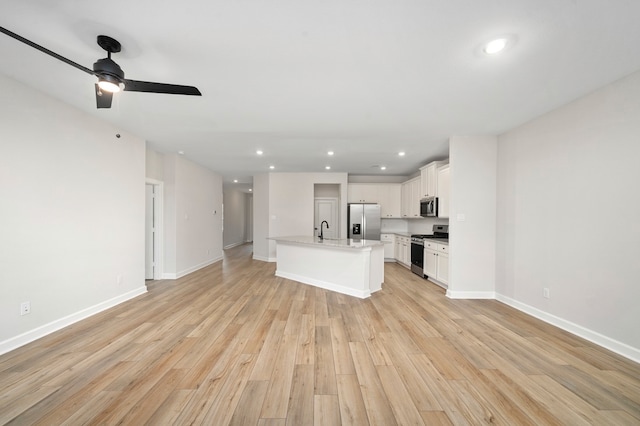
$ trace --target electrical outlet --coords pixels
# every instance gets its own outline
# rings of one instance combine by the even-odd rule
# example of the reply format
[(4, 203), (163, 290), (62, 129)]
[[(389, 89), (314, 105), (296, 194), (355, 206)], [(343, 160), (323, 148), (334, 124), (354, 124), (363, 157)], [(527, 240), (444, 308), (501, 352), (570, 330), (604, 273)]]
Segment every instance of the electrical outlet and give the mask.
[(546, 298), (550, 298), (550, 292), (549, 288), (544, 288), (543, 291), (543, 297)]
[(20, 308), (20, 315), (25, 315), (30, 314), (30, 302), (28, 301), (26, 302), (21, 303)]

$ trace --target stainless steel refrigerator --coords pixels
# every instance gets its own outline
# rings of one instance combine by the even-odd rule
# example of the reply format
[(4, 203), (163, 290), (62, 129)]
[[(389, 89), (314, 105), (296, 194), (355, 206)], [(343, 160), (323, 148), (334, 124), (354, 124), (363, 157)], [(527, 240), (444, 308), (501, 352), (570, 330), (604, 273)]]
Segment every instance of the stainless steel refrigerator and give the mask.
[(348, 238), (357, 239), (376, 240), (380, 240), (381, 228), (381, 224), (380, 205), (376, 204), (348, 204), (348, 216), (347, 220), (348, 224)]

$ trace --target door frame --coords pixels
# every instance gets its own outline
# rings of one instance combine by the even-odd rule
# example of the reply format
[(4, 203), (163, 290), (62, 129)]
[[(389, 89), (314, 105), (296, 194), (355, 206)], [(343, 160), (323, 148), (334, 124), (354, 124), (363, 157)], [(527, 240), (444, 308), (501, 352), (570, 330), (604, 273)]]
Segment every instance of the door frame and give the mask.
[[(164, 224), (163, 217), (164, 195), (164, 182), (150, 178), (145, 178), (145, 185), (150, 183), (154, 188), (154, 196), (155, 200), (154, 204), (153, 215), (155, 226), (154, 251), (154, 268), (153, 279), (158, 280), (163, 279), (164, 269)], [(146, 267), (146, 259), (145, 261), (145, 269)]]
[(245, 237), (245, 242), (250, 243), (248, 242), (253, 242), (253, 194), (249, 193), (246, 197), (246, 202), (245, 206), (246, 210)]

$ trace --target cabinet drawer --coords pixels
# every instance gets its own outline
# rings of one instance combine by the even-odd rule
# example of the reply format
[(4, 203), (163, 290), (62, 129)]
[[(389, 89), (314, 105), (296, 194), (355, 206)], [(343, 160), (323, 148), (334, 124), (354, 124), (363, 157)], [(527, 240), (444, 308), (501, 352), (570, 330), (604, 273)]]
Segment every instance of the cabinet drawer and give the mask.
[(444, 253), (449, 253), (449, 246), (447, 245), (438, 244), (438, 251)]
[(424, 244), (425, 249), (434, 250), (434, 251), (438, 251), (438, 244), (434, 242), (429, 241), (425, 241)]

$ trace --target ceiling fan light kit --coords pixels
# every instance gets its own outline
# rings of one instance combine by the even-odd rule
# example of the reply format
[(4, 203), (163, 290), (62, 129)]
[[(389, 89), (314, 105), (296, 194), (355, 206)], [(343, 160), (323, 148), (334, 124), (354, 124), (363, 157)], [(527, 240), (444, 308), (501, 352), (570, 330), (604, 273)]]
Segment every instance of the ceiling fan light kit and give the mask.
[(103, 76), (99, 77), (98, 84), (99, 89), (112, 93), (117, 93), (124, 89), (124, 84), (120, 82), (116, 79), (110, 76)]
[(125, 73), (118, 64), (111, 59), (111, 54), (121, 52), (121, 44), (116, 40), (106, 35), (97, 35), (97, 44), (107, 52), (107, 57), (97, 60), (93, 65), (93, 70), (89, 69), (66, 58), (4, 28), (0, 27), (1, 32), (38, 50), (89, 74), (97, 77), (99, 81), (95, 84), (96, 102), (97, 108), (111, 108), (112, 94), (122, 91), (126, 91), (182, 95), (201, 96), (201, 92), (196, 87), (125, 79)]

